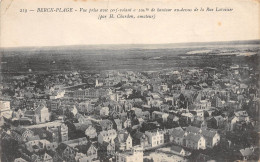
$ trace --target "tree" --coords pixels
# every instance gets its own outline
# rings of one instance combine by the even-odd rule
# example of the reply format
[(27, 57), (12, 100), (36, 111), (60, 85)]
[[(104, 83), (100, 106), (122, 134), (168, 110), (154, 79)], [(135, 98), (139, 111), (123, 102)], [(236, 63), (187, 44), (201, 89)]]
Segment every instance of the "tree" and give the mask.
[(67, 119), (72, 120), (74, 118), (74, 114), (67, 108), (64, 113), (64, 115), (65, 115)]
[(57, 119), (57, 114), (54, 112), (52, 112), (50, 116), (50, 120), (53, 121)]
[(221, 111), (217, 110), (216, 109), (213, 113), (212, 111), (212, 116), (217, 116), (221, 115)]

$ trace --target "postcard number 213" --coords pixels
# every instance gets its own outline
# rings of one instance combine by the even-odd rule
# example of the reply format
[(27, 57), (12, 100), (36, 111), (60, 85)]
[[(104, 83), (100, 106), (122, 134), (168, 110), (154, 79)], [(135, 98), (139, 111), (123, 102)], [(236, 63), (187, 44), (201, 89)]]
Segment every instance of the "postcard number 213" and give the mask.
[(27, 13), (27, 9), (20, 9), (20, 12), (25, 13)]

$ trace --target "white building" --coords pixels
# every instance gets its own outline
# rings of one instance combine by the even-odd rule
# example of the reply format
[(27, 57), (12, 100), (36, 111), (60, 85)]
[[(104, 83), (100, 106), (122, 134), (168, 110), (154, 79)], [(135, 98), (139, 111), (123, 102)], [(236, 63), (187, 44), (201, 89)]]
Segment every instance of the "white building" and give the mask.
[(0, 116), (10, 119), (9, 118), (13, 117), (12, 116), (12, 112), (10, 108), (10, 101), (0, 101)]
[(50, 121), (50, 114), (48, 108), (44, 105), (40, 105), (39, 107), (35, 109), (35, 123), (44, 123)]
[(152, 147), (154, 147), (164, 144), (164, 131), (160, 130), (161, 131), (157, 130), (155, 131), (145, 131), (145, 133), (148, 137), (149, 145), (150, 143)]

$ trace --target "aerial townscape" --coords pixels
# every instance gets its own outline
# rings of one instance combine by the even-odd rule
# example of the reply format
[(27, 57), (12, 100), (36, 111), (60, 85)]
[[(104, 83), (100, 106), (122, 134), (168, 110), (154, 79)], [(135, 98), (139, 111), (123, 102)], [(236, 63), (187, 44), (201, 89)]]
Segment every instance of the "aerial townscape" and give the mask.
[(213, 44), (209, 47), (175, 48), (161, 47), (155, 48), (145, 47), (99, 48), (95, 49), (91, 48), (57, 50), (49, 49), (3, 49), (1, 56), (0, 105), (0, 114), (1, 162), (176, 162), (193, 161), (198, 162), (215, 161), (226, 162), (239, 160), (244, 161), (259, 161), (259, 155), (259, 73), (258, 63), (260, 50), (258, 42), (244, 47), (238, 46), (227, 47)]

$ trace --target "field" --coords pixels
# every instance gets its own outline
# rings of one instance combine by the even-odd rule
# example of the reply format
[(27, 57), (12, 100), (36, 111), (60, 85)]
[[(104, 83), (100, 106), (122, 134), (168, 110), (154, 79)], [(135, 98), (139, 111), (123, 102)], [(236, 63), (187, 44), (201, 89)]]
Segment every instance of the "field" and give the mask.
[(182, 67), (204, 67), (208, 66), (213, 67), (218, 67), (223, 65), (228, 66), (234, 63), (243, 64), (249, 64), (253, 66), (257, 66), (260, 50), (260, 41), (253, 41), (255, 42), (223, 43), (219, 44), (215, 43), (184, 44), (152, 45), (123, 45), (79, 46), (51, 47), (39, 47), (17, 48), (13, 48), (1, 49), (1, 74), (17, 74), (28, 73), (30, 68), (32, 72), (45, 73), (56, 73), (74, 70), (92, 72), (97, 72), (103, 70), (128, 69), (139, 71), (143, 71)]

